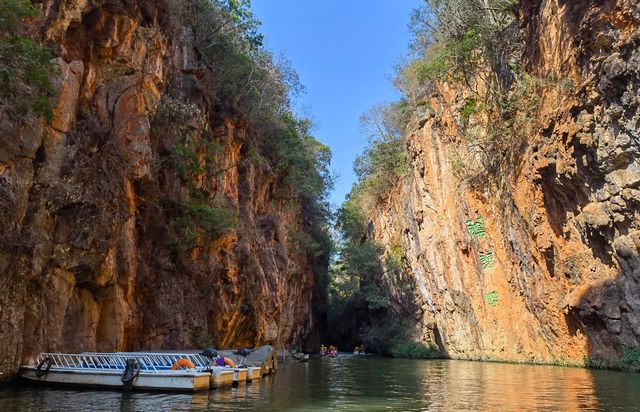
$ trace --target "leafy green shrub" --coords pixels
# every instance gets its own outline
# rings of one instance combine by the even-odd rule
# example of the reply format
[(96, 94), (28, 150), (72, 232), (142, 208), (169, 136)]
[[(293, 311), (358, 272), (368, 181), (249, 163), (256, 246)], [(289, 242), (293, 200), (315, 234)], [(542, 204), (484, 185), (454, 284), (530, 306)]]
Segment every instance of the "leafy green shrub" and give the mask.
[(215, 163), (215, 156), (221, 154), (224, 150), (222, 146), (214, 142), (210, 142), (203, 139), (189, 139), (186, 141), (173, 146), (172, 154), (177, 174), (186, 180), (194, 176), (208, 174), (215, 176), (219, 173)]
[(333, 178), (329, 169), (331, 154), (329, 148), (316, 140), (311, 134), (311, 122), (303, 118), (297, 118), (288, 110), (262, 129), (264, 133), (260, 150), (263, 155), (264, 164), (279, 177), (281, 183), (276, 193), (301, 212), (303, 220), (302, 232), (297, 230), (288, 238), (292, 248), (296, 253), (307, 255), (318, 278), (326, 279), (328, 275), (328, 259), (334, 248), (332, 237), (329, 232), (329, 222), (333, 217), (327, 197), (333, 185)]
[(399, 319), (395, 319), (388, 317), (384, 317), (372, 321), (370, 326), (365, 327), (360, 334), (360, 339), (370, 351), (384, 355), (391, 356), (391, 348), (398, 343), (407, 339), (407, 334), (408, 326), (405, 320)]
[[(541, 93), (544, 86), (551, 85), (547, 81), (541, 78), (526, 74), (523, 74), (516, 83), (513, 91), (503, 98), (500, 113), (504, 119), (512, 118), (523, 121), (531, 120), (532, 115), (538, 110), (542, 101), (541, 97)], [(519, 113), (526, 119), (519, 119), (515, 118)]]
[(202, 110), (196, 105), (165, 96), (157, 103), (152, 116), (152, 133), (163, 141), (163, 145), (171, 148), (168, 158), (170, 162), (166, 163), (187, 187), (176, 201), (172, 202), (175, 206), (171, 219), (171, 225), (177, 237), (173, 240), (174, 247), (180, 254), (219, 237), (236, 226), (235, 214), (231, 210), (214, 206), (215, 192), (209, 195), (206, 183), (218, 177), (226, 168), (221, 168), (218, 161), (224, 147), (209, 139), (206, 133), (209, 129), (207, 119)]
[(396, 244), (390, 248), (385, 260), (385, 271), (390, 275), (396, 278), (401, 276), (403, 271), (402, 264), (405, 257), (405, 252), (400, 244)]
[(350, 271), (362, 278), (374, 280), (379, 278), (382, 274), (381, 258), (383, 251), (382, 247), (373, 241), (365, 241), (361, 242), (347, 242), (342, 251), (341, 256), (346, 268)]
[(397, 179), (406, 175), (409, 169), (404, 150), (404, 133), (409, 121), (409, 110), (406, 102), (402, 101), (400, 103), (387, 105), (379, 104), (371, 108), (361, 119), (362, 126), (369, 139), (368, 145), (364, 151), (354, 162), (354, 170), (360, 182), (361, 189), (377, 201), (381, 201), (387, 197), (391, 188), (397, 183)]
[(383, 309), (388, 308), (391, 304), (390, 300), (382, 293), (381, 288), (377, 284), (373, 283), (366, 283), (361, 289), (364, 296), (364, 299), (367, 304), (368, 309), (373, 310)]
[(389, 308), (390, 300), (382, 293), (380, 282), (384, 272), (381, 260), (382, 247), (371, 241), (362, 242), (348, 240), (340, 250), (340, 262), (333, 269), (332, 289), (330, 289), (330, 299), (347, 301), (351, 300), (358, 301), (363, 308), (373, 311)]
[(460, 117), (463, 124), (466, 125), (468, 124), (470, 117), (478, 111), (478, 102), (474, 97), (468, 100), (460, 111)]
[(404, 253), (401, 244), (396, 244), (385, 255), (385, 249), (373, 240), (368, 238), (367, 221), (362, 205), (362, 197), (366, 195), (366, 191), (356, 185), (338, 212), (336, 225), (342, 235), (338, 259), (332, 267), (330, 272), (328, 317), (332, 340), (348, 346), (362, 341), (371, 351), (390, 356), (392, 345), (408, 339), (409, 331), (414, 325), (402, 320), (415, 310), (415, 297), (409, 277), (403, 269)]
[(329, 169), (331, 154), (329, 148), (312, 137), (310, 132), (311, 122), (306, 119), (296, 119), (290, 112), (281, 116), (281, 120), (265, 141), (265, 150), (275, 170), (283, 176), (287, 187), (291, 190), (293, 196), (303, 196), (309, 199), (318, 199), (324, 197), (332, 185), (332, 179)]
[(163, 136), (168, 138), (172, 141), (183, 141), (200, 135), (204, 132), (208, 130), (208, 122), (203, 112), (197, 105), (172, 98), (168, 96), (163, 96), (156, 104), (152, 112), (153, 126), (161, 131)]
[(327, 316), (329, 325), (329, 332), (331, 340), (347, 346), (355, 345), (359, 339), (358, 332), (360, 325), (369, 314), (377, 313), (379, 315), (387, 310), (390, 303), (388, 299), (382, 292), (379, 283), (384, 271), (381, 260), (382, 248), (374, 242), (365, 240), (365, 219), (357, 198), (353, 196), (353, 191), (349, 199), (343, 205), (338, 213), (337, 226), (343, 234), (343, 241), (340, 246), (338, 259), (332, 266), (329, 273), (328, 296), (329, 303)]
[(383, 355), (402, 358), (437, 358), (442, 356), (437, 345), (430, 343), (426, 344), (418, 342), (411, 338), (411, 334), (412, 326), (410, 322), (404, 319), (386, 317), (374, 321), (362, 331), (359, 338), (370, 350)]
[(476, 29), (469, 29), (466, 33), (459, 38), (454, 38), (443, 45), (433, 46), (434, 48), (418, 66), (418, 79), (423, 82), (429, 81), (446, 80), (450, 75), (457, 79), (465, 79), (477, 69), (481, 59), (480, 49), (483, 45), (483, 38)]
[(249, 0), (192, 0), (192, 11), (188, 18), (195, 35), (195, 43), (204, 63), (208, 68), (204, 80), (205, 87), (214, 98), (219, 109), (242, 115), (247, 120), (255, 125), (270, 121), (288, 110), (290, 93), (295, 93), (301, 90), (298, 77), (286, 60), (275, 61), (272, 55), (262, 48), (262, 37), (258, 32), (259, 22), (252, 14)]
[(640, 347), (632, 346), (626, 346), (623, 353), (618, 362), (619, 367), (624, 370), (629, 370), (636, 366), (640, 368)]
[(30, 0), (3, 0), (0, 4), (0, 33), (15, 32), (21, 28), (23, 19), (31, 18), (36, 16), (37, 12)]
[(219, 237), (229, 230), (236, 228), (236, 221), (234, 213), (231, 210), (213, 207), (211, 206), (202, 199), (188, 199), (178, 201), (178, 215), (171, 220), (171, 226), (175, 231), (177, 236), (173, 241), (174, 247), (179, 253), (183, 253), (205, 244), (205, 242)]
[(229, 210), (212, 207), (202, 201), (194, 201), (180, 202), (180, 205), (184, 212), (198, 228), (202, 229), (205, 234), (211, 237), (215, 237), (227, 230), (235, 227), (236, 224), (233, 213)]
[(413, 47), (422, 57), (418, 66), (418, 78), (422, 83), (448, 79), (468, 81), (470, 77), (483, 67), (483, 63), (489, 62), (499, 51), (494, 49), (496, 36), (514, 20), (513, 0), (429, 0), (424, 6), (414, 11), (410, 24), (414, 37)]
[(50, 79), (55, 72), (55, 68), (50, 50), (46, 47), (39, 44), (32, 38), (23, 34), (24, 26), (21, 20), (36, 16), (36, 11), (29, 0), (4, 0), (0, 5), (0, 109), (4, 110), (14, 118), (20, 118), (30, 113), (45, 117), (50, 121), (53, 115), (50, 101), (53, 91)]
[(356, 192), (357, 188), (355, 188), (348, 195), (337, 214), (336, 227), (341, 232), (346, 241), (359, 241), (363, 239), (365, 235), (366, 223), (366, 216), (360, 205), (359, 198)]
[(609, 365), (606, 361), (598, 357), (587, 357), (584, 361), (584, 367), (594, 369), (608, 369)]
[(217, 160), (220, 154), (224, 153), (224, 148), (216, 142), (208, 140), (204, 135), (209, 129), (206, 117), (202, 111), (197, 105), (165, 97), (159, 101), (154, 109), (152, 119), (154, 132), (166, 139), (168, 144), (172, 144), (171, 149), (171, 159), (176, 172), (182, 179), (189, 182), (193, 185), (193, 179), (202, 176), (206, 178), (212, 178), (221, 173)]
[(390, 350), (391, 356), (398, 358), (403, 358), (426, 359), (443, 357), (437, 345), (431, 342), (427, 345), (420, 342), (410, 341), (403, 341), (394, 344)]

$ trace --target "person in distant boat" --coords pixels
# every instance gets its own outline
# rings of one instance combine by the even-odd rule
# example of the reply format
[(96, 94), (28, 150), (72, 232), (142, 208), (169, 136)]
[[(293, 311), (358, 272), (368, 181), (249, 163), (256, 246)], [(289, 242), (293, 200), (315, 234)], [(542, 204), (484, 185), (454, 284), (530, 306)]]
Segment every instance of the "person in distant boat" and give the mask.
[(228, 366), (232, 368), (238, 368), (234, 361), (227, 357), (221, 356), (215, 350), (211, 348), (207, 348), (202, 351), (200, 355), (208, 359), (211, 366), (219, 366), (221, 367)]
[(325, 356), (327, 352), (327, 347), (325, 345), (321, 345), (320, 351), (320, 355), (323, 356)]
[(328, 356), (333, 357), (337, 356), (337, 348), (335, 346), (331, 345), (327, 354)]

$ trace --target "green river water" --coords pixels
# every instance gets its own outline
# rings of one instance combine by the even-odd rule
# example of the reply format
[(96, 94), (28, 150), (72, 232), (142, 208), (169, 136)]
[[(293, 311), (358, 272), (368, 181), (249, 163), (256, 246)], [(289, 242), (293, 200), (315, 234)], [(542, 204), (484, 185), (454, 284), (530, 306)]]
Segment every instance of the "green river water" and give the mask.
[(287, 363), (274, 375), (239, 388), (226, 388), (198, 394), (176, 394), (58, 389), (27, 386), (7, 387), (0, 389), (0, 411), (176, 411), (199, 410), (226, 411), (246, 410), (265, 411), (458, 411), (469, 410), (492, 411), (576, 411), (581, 410), (625, 411), (640, 410), (640, 375), (618, 372), (556, 367), (443, 360), (406, 360), (341, 354), (338, 358), (311, 359), (309, 363)]

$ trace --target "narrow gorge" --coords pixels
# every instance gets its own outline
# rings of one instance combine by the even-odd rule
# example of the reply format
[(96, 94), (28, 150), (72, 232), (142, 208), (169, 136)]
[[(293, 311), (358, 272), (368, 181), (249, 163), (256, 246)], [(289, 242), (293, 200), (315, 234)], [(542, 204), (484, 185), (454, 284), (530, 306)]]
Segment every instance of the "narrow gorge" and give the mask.
[(376, 105), (361, 119), (370, 141), (353, 166), (358, 179), (342, 206), (331, 207), (329, 197), (333, 182), (330, 149), (312, 136), (312, 121), (297, 115), (294, 97), (301, 87), (294, 69), (266, 49), (248, 0), (2, 0), (0, 7), (0, 311), (0, 380), (9, 379), (39, 352), (124, 351), (272, 346), (317, 352), (323, 342), (347, 350), (363, 343), (371, 352), (398, 357), (437, 357), (640, 370), (640, 4), (635, 0), (426, 0), (411, 16), (412, 54), (399, 64), (394, 83), (402, 96), (398, 102)]

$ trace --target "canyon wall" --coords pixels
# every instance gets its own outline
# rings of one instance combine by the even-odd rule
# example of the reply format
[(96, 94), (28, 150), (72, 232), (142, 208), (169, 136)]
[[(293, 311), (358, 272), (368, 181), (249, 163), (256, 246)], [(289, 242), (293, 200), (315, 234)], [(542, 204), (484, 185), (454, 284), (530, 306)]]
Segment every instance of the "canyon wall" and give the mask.
[[(640, 6), (634, 0), (597, 1), (531, 0), (519, 2), (516, 34), (505, 47), (530, 76), (539, 79), (541, 100), (532, 114), (526, 130), (515, 130), (512, 147), (500, 154), (504, 162), (498, 173), (482, 172), (467, 180), (475, 161), (473, 156), (457, 163), (460, 153), (468, 153), (460, 113), (470, 95), (463, 85), (439, 83), (424, 105), (428, 107), (416, 121), (406, 143), (411, 173), (402, 180), (384, 204), (370, 211), (372, 236), (389, 250), (401, 245), (406, 268), (414, 275), (421, 310), (416, 314), (423, 340), (434, 340), (452, 358), (578, 364), (591, 357), (614, 365), (627, 347), (640, 347), (640, 100)], [(472, 114), (467, 121), (484, 128), (480, 114)], [(524, 139), (517, 140), (516, 133), (525, 131)], [(484, 150), (481, 142), (475, 152)]]
[[(120, 1), (61, 0), (40, 2), (41, 18), (30, 23), (53, 50), (59, 70), (55, 80), (56, 97), (52, 122), (35, 119), (17, 121), (3, 115), (0, 119), (0, 306), (0, 370), (6, 375), (42, 351), (107, 351), (217, 347), (300, 344), (313, 336), (315, 318), (311, 306), (316, 280), (312, 262), (290, 237), (305, 230), (301, 209), (288, 195), (283, 176), (252, 160), (251, 148), (261, 148), (260, 134), (243, 123), (241, 118), (217, 114), (199, 87), (204, 68), (194, 47), (193, 32), (172, 18), (171, 3), (158, 0)], [(209, 125), (209, 138), (221, 149), (214, 152), (218, 172), (195, 183), (198, 194), (235, 215), (236, 226), (194, 248), (181, 249), (176, 234), (175, 207), (188, 189), (171, 165), (171, 153), (179, 137), (162, 129), (184, 125), (157, 124), (152, 112), (163, 100), (182, 99), (200, 107)]]

